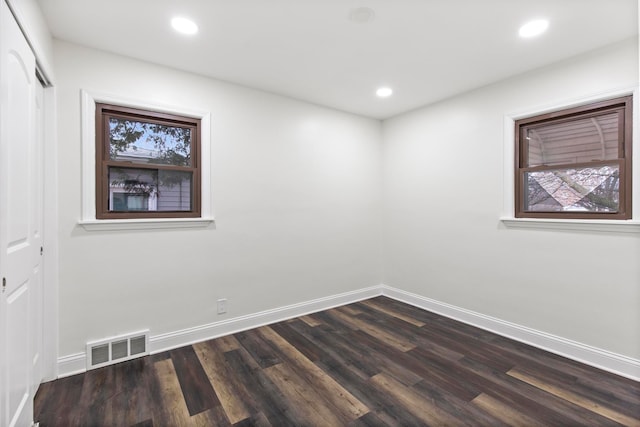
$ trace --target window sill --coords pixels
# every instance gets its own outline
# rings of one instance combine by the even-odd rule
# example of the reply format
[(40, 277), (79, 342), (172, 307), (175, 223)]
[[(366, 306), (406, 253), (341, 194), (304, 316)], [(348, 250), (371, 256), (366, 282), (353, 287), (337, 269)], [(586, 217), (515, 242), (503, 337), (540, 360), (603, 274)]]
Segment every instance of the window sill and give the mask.
[(499, 219), (507, 228), (552, 230), (571, 231), (605, 232), (612, 233), (640, 233), (640, 221), (634, 220), (581, 220), (575, 219), (571, 220), (563, 219), (539, 219), (523, 218), (503, 217)]
[(150, 219), (131, 219), (109, 220), (83, 220), (77, 223), (87, 231), (107, 231), (130, 230), (144, 230), (175, 229), (205, 228), (214, 223), (214, 218), (154, 218)]

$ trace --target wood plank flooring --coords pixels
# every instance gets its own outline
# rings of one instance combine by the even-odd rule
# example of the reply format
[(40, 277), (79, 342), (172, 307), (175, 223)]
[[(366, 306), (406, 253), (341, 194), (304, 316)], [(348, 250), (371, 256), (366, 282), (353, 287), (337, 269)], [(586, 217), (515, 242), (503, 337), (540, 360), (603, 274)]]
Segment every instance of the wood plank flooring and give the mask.
[(187, 426), (577, 426), (640, 426), (640, 383), (602, 371), (384, 297), (365, 301), (212, 340), (42, 384), (36, 396), (34, 415), (41, 427), (102, 426), (170, 427)]

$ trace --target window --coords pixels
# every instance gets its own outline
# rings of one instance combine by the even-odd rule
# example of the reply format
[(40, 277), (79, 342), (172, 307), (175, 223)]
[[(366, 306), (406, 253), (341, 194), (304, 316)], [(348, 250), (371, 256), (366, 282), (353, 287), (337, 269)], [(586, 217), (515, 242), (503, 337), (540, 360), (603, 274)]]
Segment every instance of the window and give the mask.
[(200, 217), (200, 185), (201, 175), (200, 156), (201, 126), (200, 119), (100, 103), (96, 103), (96, 219), (187, 218)]
[(631, 163), (632, 97), (628, 96), (518, 120), (515, 123), (515, 216), (521, 218), (611, 219), (631, 219)]

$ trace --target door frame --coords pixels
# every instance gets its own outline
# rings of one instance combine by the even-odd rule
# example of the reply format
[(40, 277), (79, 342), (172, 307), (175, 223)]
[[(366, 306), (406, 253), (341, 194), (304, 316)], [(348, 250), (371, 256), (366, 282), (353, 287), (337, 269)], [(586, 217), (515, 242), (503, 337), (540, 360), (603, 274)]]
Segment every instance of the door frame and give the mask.
[(56, 91), (55, 86), (49, 86), (44, 88), (44, 177), (44, 222), (43, 226), (44, 250), (43, 270), (44, 290), (42, 297), (44, 310), (43, 314), (43, 351), (42, 372), (44, 382), (58, 378), (58, 338), (59, 334), (58, 309), (59, 260), (58, 243), (58, 162), (56, 112)]

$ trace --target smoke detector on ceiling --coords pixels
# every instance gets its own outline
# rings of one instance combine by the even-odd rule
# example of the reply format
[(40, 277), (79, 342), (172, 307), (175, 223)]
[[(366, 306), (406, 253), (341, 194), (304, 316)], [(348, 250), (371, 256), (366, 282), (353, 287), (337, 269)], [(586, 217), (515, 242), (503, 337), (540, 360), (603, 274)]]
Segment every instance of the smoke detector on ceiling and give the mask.
[(366, 23), (373, 21), (375, 14), (374, 10), (370, 8), (366, 7), (358, 7), (360, 8), (355, 8), (350, 11), (348, 17), (350, 21), (361, 24)]

